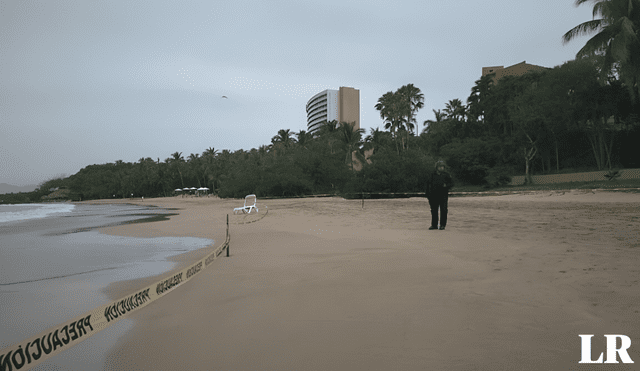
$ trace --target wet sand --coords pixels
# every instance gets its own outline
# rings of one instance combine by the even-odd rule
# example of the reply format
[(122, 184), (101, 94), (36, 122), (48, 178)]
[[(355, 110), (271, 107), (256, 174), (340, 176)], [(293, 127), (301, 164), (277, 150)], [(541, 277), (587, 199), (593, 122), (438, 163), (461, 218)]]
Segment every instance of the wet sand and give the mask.
[[(107, 205), (95, 206), (83, 204), (71, 209), (44, 217), (9, 221), (0, 224), (0, 350), (110, 302), (109, 298), (101, 292), (111, 283), (172, 271), (177, 264), (166, 258), (187, 251), (193, 251), (214, 244), (216, 240), (190, 237), (161, 237), (144, 239), (102, 234), (96, 230), (102, 227), (133, 223), (137, 225), (172, 214), (162, 209), (127, 205)], [(124, 333), (131, 324), (129, 320), (119, 322), (114, 326), (69, 351), (53, 357), (34, 369), (68, 369), (101, 370), (104, 362), (100, 359), (114, 343), (113, 334)], [(84, 362), (71, 361), (76, 351)], [(89, 356), (95, 359), (86, 362)], [(149, 218), (150, 213), (157, 217)]]
[[(632, 340), (629, 356), (640, 364), (640, 215), (640, 194), (597, 192), (542, 192), (532, 195), (450, 198), (449, 222), (446, 231), (427, 231), (430, 216), (426, 199), (365, 200), (363, 210), (360, 201), (337, 198), (259, 200), (259, 206), (268, 206), (268, 215), (253, 223), (239, 224), (257, 216), (230, 216), (231, 257), (219, 259), (201, 274), (149, 306), (128, 316), (134, 323), (106, 356), (105, 369), (167, 370), (172, 369), (220, 370), (245, 369), (276, 370), (289, 369), (312, 370), (390, 369), (487, 370), (594, 369), (579, 363), (581, 346), (579, 334), (593, 334), (593, 358), (605, 351), (604, 334), (625, 334)], [(179, 208), (179, 215), (162, 222), (106, 228), (103, 233), (136, 236), (186, 236), (210, 238), (224, 232), (226, 216), (243, 201), (208, 198), (164, 198), (143, 201), (158, 206)], [(115, 299), (156, 280), (152, 278), (111, 284), (105, 292)], [(175, 257), (185, 265), (207, 254), (205, 250)], [(616, 369), (634, 369), (621, 363)]]

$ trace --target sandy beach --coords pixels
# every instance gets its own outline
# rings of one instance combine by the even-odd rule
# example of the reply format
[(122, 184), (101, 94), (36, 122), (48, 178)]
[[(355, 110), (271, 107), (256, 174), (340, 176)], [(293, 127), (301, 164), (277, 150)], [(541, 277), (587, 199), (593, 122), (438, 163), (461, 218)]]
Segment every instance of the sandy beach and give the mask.
[[(581, 345), (579, 334), (592, 334), (593, 359), (606, 349), (604, 334), (624, 334), (632, 339), (629, 355), (637, 364), (617, 365), (616, 369), (631, 369), (640, 362), (640, 193), (563, 191), (520, 195), (450, 198), (449, 222), (446, 231), (427, 231), (430, 216), (426, 198), (364, 201), (338, 198), (259, 200), (260, 214), (236, 217), (231, 211), (243, 201), (212, 198), (164, 198), (144, 200), (144, 204), (177, 209), (178, 214), (165, 221), (103, 228), (101, 233), (140, 237), (185, 236), (220, 239), (226, 228), (226, 216), (230, 213), (231, 256), (218, 259), (211, 267), (159, 300), (127, 316), (134, 323), (107, 355), (104, 369), (168, 370), (181, 369), (204, 370), (350, 370), (357, 369), (380, 370), (522, 370), (599, 369), (580, 363)], [(114, 300), (158, 280), (160, 276), (111, 284), (104, 292)], [(178, 269), (207, 255), (207, 248), (174, 257)]]

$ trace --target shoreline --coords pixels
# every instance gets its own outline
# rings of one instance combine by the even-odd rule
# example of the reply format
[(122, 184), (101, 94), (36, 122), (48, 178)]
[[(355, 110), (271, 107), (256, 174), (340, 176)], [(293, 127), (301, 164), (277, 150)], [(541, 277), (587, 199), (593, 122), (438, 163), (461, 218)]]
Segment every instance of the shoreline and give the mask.
[[(637, 325), (638, 257), (633, 248), (638, 245), (639, 220), (633, 219), (640, 204), (639, 195), (601, 192), (546, 194), (449, 199), (450, 221), (446, 231), (426, 231), (429, 213), (425, 198), (371, 200), (348, 200), (333, 198), (257, 200), (270, 209), (269, 215), (256, 223), (232, 225), (231, 231), (231, 258), (221, 260), (194, 279), (141, 312), (131, 313), (134, 324), (108, 356), (109, 369), (134, 361), (141, 350), (158, 348), (168, 336), (175, 345), (176, 357), (156, 352), (145, 363), (148, 368), (239, 369), (426, 369), (501, 369), (517, 363), (520, 369), (550, 369), (575, 366), (580, 357), (579, 333), (622, 333), (636, 340), (640, 335)], [(226, 211), (238, 206), (239, 200), (229, 200)], [(603, 340), (594, 340), (593, 349), (600, 349)], [(638, 362), (640, 355), (635, 349), (631, 357)], [(197, 207), (198, 201), (193, 201), (184, 208)]]
[[(196, 229), (178, 231), (162, 232), (162, 225), (158, 225), (153, 232), (140, 233), (135, 230), (135, 223), (124, 223), (111, 226), (96, 227), (100, 233), (119, 236), (136, 237), (198, 237), (212, 239), (214, 243), (205, 247), (168, 257), (167, 260), (176, 264), (173, 269), (167, 272), (143, 278), (115, 282), (106, 287), (103, 292), (110, 300), (115, 300), (128, 294), (140, 287), (144, 287), (185, 268), (194, 262), (203, 258), (215, 248), (224, 242), (224, 238), (214, 238), (223, 234), (227, 224), (222, 220), (218, 219), (217, 227), (212, 230), (213, 236)], [(570, 190), (566, 191), (529, 191), (525, 192), (494, 195), (483, 195), (463, 197), (464, 201), (484, 201), (494, 199), (498, 201), (550, 202), (608, 203), (614, 202), (619, 203), (640, 202), (640, 197), (634, 193), (620, 193), (607, 190), (597, 190), (598, 198), (592, 197), (596, 192), (589, 190)], [(165, 197), (150, 199), (146, 202), (126, 200), (111, 202), (114, 200), (95, 200), (78, 202), (82, 204), (125, 204), (139, 206), (147, 206), (178, 211), (178, 214), (169, 214), (168, 218), (152, 223), (160, 223), (174, 218), (181, 219), (180, 211), (185, 211), (185, 208), (176, 207), (175, 202), (191, 204), (204, 202), (216, 212), (227, 212), (230, 216), (230, 225), (235, 227), (239, 224), (233, 222), (232, 211), (242, 199), (196, 198), (189, 198)], [(302, 200), (307, 200), (313, 202), (322, 202), (328, 199), (339, 201), (361, 203), (359, 199), (345, 199), (339, 196), (330, 197), (296, 198), (271, 199), (261, 200), (262, 204), (275, 203), (282, 201), (296, 202)], [(416, 197), (402, 199), (397, 198), (365, 200), (365, 205), (372, 202), (417, 201), (423, 200), (426, 204), (426, 198)], [(219, 205), (209, 205), (214, 199)], [(126, 228), (120, 228), (129, 224), (134, 224), (134, 226)]]
[[(207, 238), (215, 241), (210, 245), (198, 249), (167, 257), (168, 261), (175, 263), (174, 267), (169, 271), (147, 277), (113, 282), (103, 289), (102, 293), (111, 300), (116, 300), (130, 294), (140, 288), (150, 285), (183, 269), (196, 261), (202, 259), (214, 249), (224, 242), (224, 234), (226, 230), (226, 223), (222, 226), (216, 224), (210, 231), (196, 232), (192, 229), (186, 228), (184, 230), (167, 233), (163, 231), (163, 223), (167, 222), (180, 223), (186, 209), (177, 207), (167, 207), (163, 206), (172, 198), (157, 198), (146, 201), (132, 202), (130, 200), (114, 203), (119, 204), (123, 203), (138, 206), (148, 206), (161, 208), (167, 210), (175, 210), (177, 214), (171, 214), (167, 219), (152, 222), (159, 224), (150, 231), (141, 233), (135, 230), (139, 227), (134, 223), (118, 225), (99, 228), (99, 233), (117, 236), (138, 237), (190, 237)], [(112, 200), (92, 200), (85, 203), (98, 204), (110, 204)], [(215, 211), (219, 212), (223, 209), (215, 207)], [(191, 216), (187, 211), (187, 218)]]
[[(2, 349), (21, 343), (24, 348), (26, 339), (43, 332), (52, 331), (70, 319), (90, 312), (114, 300), (113, 295), (105, 295), (110, 284), (137, 277), (148, 278), (143, 276), (157, 272), (160, 277), (176, 269), (176, 255), (181, 252), (198, 251), (212, 244), (214, 240), (200, 240), (191, 237), (142, 239), (107, 235), (100, 232), (102, 228), (132, 227), (148, 224), (157, 217), (166, 217), (168, 211), (151, 208), (146, 205), (117, 205), (112, 203), (104, 206), (76, 205), (76, 213), (55, 217), (35, 218), (20, 222), (17, 226), (8, 225), (5, 229), (7, 236), (3, 236), (3, 291), (3, 324)], [(127, 320), (76, 348), (45, 361), (46, 367), (58, 367), (73, 364), (69, 361), (74, 353), (95, 354), (106, 353), (105, 347), (113, 344), (113, 334), (122, 331), (133, 323)]]
[[(192, 280), (142, 310), (125, 317), (132, 325), (106, 354), (104, 369), (116, 369), (133, 364), (151, 369), (186, 367), (197, 369), (390, 369), (501, 369), (517, 363), (520, 370), (574, 366), (580, 358), (579, 334), (619, 333), (640, 340), (640, 330), (636, 325), (640, 302), (637, 296), (640, 259), (636, 253), (640, 228), (635, 212), (640, 206), (640, 196), (630, 193), (606, 192), (540, 194), (449, 198), (450, 220), (446, 231), (426, 231), (430, 212), (425, 198), (370, 200), (346, 200), (339, 197), (323, 198), (258, 200), (259, 206), (268, 206), (269, 216), (254, 223), (240, 224), (242, 216), (232, 216), (232, 209), (241, 205), (242, 199), (149, 199), (143, 204), (179, 208), (178, 214), (160, 222), (102, 228), (99, 233), (136, 237), (181, 236), (211, 238), (217, 247), (224, 240), (227, 213), (230, 219), (231, 257), (219, 260)], [(104, 293), (114, 300), (167, 276), (170, 272), (156, 277), (112, 283)], [(210, 247), (171, 257), (184, 267), (207, 254)], [(176, 356), (161, 351), (166, 338), (171, 338)], [(604, 341), (593, 339), (593, 349), (604, 349)], [(631, 348), (630, 357), (640, 362), (640, 351)], [(140, 363), (139, 352), (152, 352)]]
[[(138, 233), (131, 228), (124, 229), (119, 227), (134, 223), (123, 223), (111, 226), (96, 227), (100, 233), (119, 236), (138, 237), (199, 237), (213, 239), (214, 243), (205, 247), (168, 257), (167, 260), (176, 264), (170, 271), (148, 277), (115, 282), (106, 287), (102, 293), (110, 299), (115, 300), (132, 292), (132, 287), (138, 288), (147, 286), (163, 278), (181, 270), (204, 257), (217, 246), (224, 242), (224, 238), (217, 238), (191, 230), (192, 234), (186, 231), (178, 232), (174, 231), (164, 235), (156, 230), (161, 230), (163, 226), (158, 226), (154, 232), (148, 235)], [(568, 191), (529, 191), (515, 194), (483, 195), (464, 197), (464, 201), (481, 201), (496, 197), (496, 201), (575, 202), (585, 203), (592, 202), (611, 202), (615, 198), (617, 203), (639, 202), (640, 198), (634, 193), (626, 193), (623, 199), (619, 198), (620, 193), (603, 190), (598, 190), (599, 199), (588, 197), (597, 194), (591, 190), (570, 190)], [(178, 202), (193, 201), (191, 202), (214, 200), (222, 203), (222, 205), (208, 205), (218, 212), (224, 212), (224, 210), (233, 210), (242, 199), (221, 199), (197, 198), (189, 199), (171, 197), (149, 199), (147, 202), (126, 200), (95, 200), (78, 202), (82, 204), (125, 204), (139, 206), (147, 206), (178, 211), (178, 214), (169, 214), (167, 219), (152, 222), (157, 223), (168, 220), (173, 217), (180, 218), (180, 213), (184, 208), (165, 206)], [(318, 201), (328, 199), (343, 200), (349, 202), (361, 202), (357, 199), (351, 200), (336, 196), (331, 197), (311, 198), (303, 200)], [(365, 200), (365, 204), (376, 201), (380, 202), (404, 200), (422, 200), (419, 198)], [(300, 198), (265, 199), (261, 202), (300, 201)], [(213, 233), (219, 236), (226, 227), (226, 223), (223, 227), (219, 225)], [(141, 222), (149, 218), (142, 218)], [(229, 222), (233, 226), (237, 223)], [(232, 215), (232, 211), (227, 214)]]

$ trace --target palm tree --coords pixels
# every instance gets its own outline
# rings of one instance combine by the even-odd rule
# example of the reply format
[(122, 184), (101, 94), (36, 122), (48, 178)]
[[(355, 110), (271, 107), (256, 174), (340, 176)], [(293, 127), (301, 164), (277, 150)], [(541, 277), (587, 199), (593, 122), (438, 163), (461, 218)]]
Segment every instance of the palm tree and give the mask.
[(415, 115), (419, 109), (423, 108), (424, 104), (424, 94), (420, 90), (412, 84), (407, 84), (398, 89), (397, 93), (399, 93), (403, 100), (404, 104), (408, 105), (407, 117), (406, 121), (409, 132), (413, 134), (414, 132), (416, 121)]
[(453, 129), (456, 129), (452, 125), (455, 120), (448, 118), (446, 113), (440, 110), (434, 110), (433, 111), (435, 115), (435, 120), (425, 120), (424, 123), (425, 127), (423, 131), (425, 138), (429, 144), (430, 149), (434, 155), (438, 156), (441, 147), (450, 142), (453, 136)]
[(184, 157), (182, 156), (182, 152), (176, 152), (172, 154), (171, 155), (171, 160), (176, 161), (184, 161)]
[(205, 150), (202, 154), (202, 157), (210, 156), (214, 157), (220, 152), (217, 150), (213, 148), (215, 147), (209, 147), (209, 148)]
[(323, 138), (323, 140), (326, 140), (329, 146), (330, 152), (332, 154), (334, 153), (333, 149), (333, 145), (336, 141), (336, 136), (338, 129), (339, 124), (335, 119), (330, 121), (324, 121), (321, 126), (317, 133), (319, 138)]
[(158, 160), (158, 176), (160, 180), (161, 187), (165, 197), (172, 192), (175, 187), (176, 189), (173, 179), (170, 167), (171, 158), (166, 158), (163, 163)]
[(157, 187), (158, 187), (160, 180), (158, 174), (158, 168), (156, 162), (148, 157), (146, 158), (140, 158), (138, 162), (136, 174), (136, 186), (139, 194), (144, 195), (146, 194), (149, 195), (158, 191)]
[(450, 125), (454, 126), (450, 129), (456, 137), (463, 137), (464, 133), (465, 117), (467, 113), (466, 107), (462, 104), (461, 100), (456, 98), (446, 103), (444, 111), (446, 118)]
[(271, 139), (272, 144), (277, 148), (282, 148), (282, 153), (285, 153), (287, 149), (291, 147), (295, 143), (295, 139), (291, 136), (294, 134), (290, 132), (290, 129), (282, 129), (278, 131), (278, 134)]
[[(640, 0), (576, 0), (574, 4), (578, 6), (589, 1), (593, 2), (593, 20), (585, 22), (575, 27), (563, 35), (563, 43), (566, 44), (578, 36), (598, 32), (577, 52), (576, 59), (594, 56), (603, 56), (601, 64), (601, 77), (610, 76), (615, 69), (619, 70), (620, 77), (630, 91), (632, 97), (636, 100), (640, 78), (640, 40), (638, 36), (640, 29)], [(601, 19), (594, 19), (599, 15)]]
[(183, 188), (185, 187), (181, 169), (181, 167), (185, 160), (184, 159), (182, 155), (182, 152), (176, 152), (171, 155), (172, 157), (168, 159), (171, 164), (171, 168), (172, 167), (177, 170), (180, 176), (182, 187)]
[(299, 146), (306, 149), (307, 144), (310, 143), (313, 138), (313, 134), (309, 133), (304, 130), (300, 130), (299, 132), (295, 134), (297, 138), (297, 142)]
[(336, 132), (339, 125), (338, 121), (335, 120), (327, 121), (326, 120), (322, 122), (320, 127), (318, 131), (317, 132), (320, 137), (324, 134)]
[(402, 98), (400, 95), (390, 91), (384, 94), (379, 98), (375, 108), (376, 110), (380, 111), (380, 115), (385, 124), (384, 128), (390, 131), (396, 141), (396, 147), (399, 155), (399, 150), (397, 144), (398, 131), (405, 128), (406, 118), (405, 114), (408, 110), (403, 105)]
[[(188, 161), (190, 171), (195, 174), (196, 179), (199, 187), (203, 187), (206, 183), (206, 167), (202, 163), (202, 159), (199, 154), (195, 154), (191, 153), (188, 157)], [(202, 178), (203, 183), (199, 183)]]
[(468, 113), (472, 121), (484, 122), (485, 116), (485, 112), (487, 108), (487, 100), (493, 85), (493, 79), (495, 72), (481, 77), (480, 79), (475, 81), (475, 85), (471, 88), (471, 95), (467, 98)]
[(366, 131), (363, 129), (354, 129), (355, 125), (355, 122), (349, 123), (345, 122), (341, 122), (339, 129), (339, 135), (342, 142), (346, 150), (346, 155), (345, 162), (350, 165), (350, 166), (353, 171), (352, 153), (358, 150), (362, 144), (361, 135)]
[(257, 160), (263, 170), (266, 166), (265, 159), (267, 159), (269, 154), (269, 146), (267, 145), (262, 145), (258, 147), (256, 152)]
[(445, 117), (445, 113), (440, 110), (438, 110), (432, 109), (435, 115), (435, 121), (433, 120), (425, 120), (423, 124), (424, 124), (425, 128), (423, 129), (423, 133), (429, 133), (436, 129), (444, 121)]
[[(202, 154), (201, 160), (203, 161), (204, 173), (205, 179), (208, 179), (211, 183), (211, 191), (214, 192), (215, 188), (215, 183), (217, 179), (218, 175), (217, 166), (217, 160), (216, 156), (220, 152), (213, 147), (208, 147)], [(206, 180), (204, 184), (208, 184)]]
[(460, 121), (465, 117), (466, 109), (460, 100), (456, 98), (446, 103), (444, 111), (446, 117), (452, 119)]
[(398, 89), (396, 93), (400, 95), (402, 103), (402, 108), (406, 117), (405, 122), (406, 127), (404, 131), (403, 142), (403, 149), (404, 146), (405, 141), (408, 149), (409, 135), (414, 135), (417, 122), (415, 116), (418, 110), (424, 106), (424, 94), (421, 93), (420, 89), (411, 84), (407, 84)]
[(388, 143), (389, 139), (388, 137), (389, 133), (384, 131), (379, 130), (379, 128), (373, 129), (372, 127), (370, 130), (370, 134), (365, 137), (365, 141), (364, 148), (365, 151), (373, 149), (373, 155), (382, 148)]
[(220, 153), (216, 158), (216, 167), (218, 171), (219, 176), (217, 189), (219, 190), (224, 184), (225, 175), (229, 174), (230, 167), (232, 166), (232, 162), (233, 154), (227, 149), (223, 149)]

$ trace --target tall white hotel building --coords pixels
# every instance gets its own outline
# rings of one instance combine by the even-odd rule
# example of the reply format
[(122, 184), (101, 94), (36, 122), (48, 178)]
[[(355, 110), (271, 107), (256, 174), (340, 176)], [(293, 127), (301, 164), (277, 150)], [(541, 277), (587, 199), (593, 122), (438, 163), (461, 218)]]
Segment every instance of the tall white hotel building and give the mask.
[(339, 90), (325, 90), (315, 95), (308, 101), (306, 106), (307, 118), (307, 131), (311, 133), (319, 129), (322, 122), (335, 120), (339, 122), (355, 122), (354, 130), (360, 128), (359, 90), (349, 87), (340, 87)]

